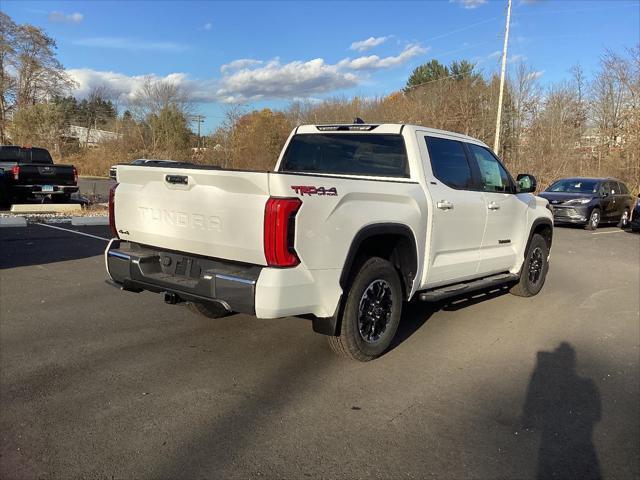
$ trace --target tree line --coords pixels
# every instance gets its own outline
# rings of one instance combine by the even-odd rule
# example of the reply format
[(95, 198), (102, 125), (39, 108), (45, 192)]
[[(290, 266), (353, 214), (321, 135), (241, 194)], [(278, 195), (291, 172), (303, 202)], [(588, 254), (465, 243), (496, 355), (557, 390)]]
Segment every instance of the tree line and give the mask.
[[(482, 72), (474, 62), (463, 59), (444, 65), (435, 58), (414, 69), (403, 88), (388, 95), (373, 98), (337, 97), (319, 101), (294, 101), (281, 111), (268, 109), (249, 111), (237, 106), (227, 109), (224, 122), (204, 141), (205, 149), (193, 149), (198, 143), (190, 127), (194, 104), (189, 92), (177, 84), (149, 77), (125, 102), (105, 86), (94, 87), (82, 100), (72, 96), (74, 83), (56, 57), (56, 42), (41, 29), (28, 24), (18, 25), (0, 11), (0, 141), (46, 146), (60, 158), (73, 162), (86, 174), (106, 174), (110, 164), (140, 158), (165, 158), (214, 164), (226, 167), (262, 170), (272, 169), (291, 129), (301, 124), (343, 123), (359, 117), (370, 123), (409, 123), (458, 132), (478, 138), (493, 147), (499, 80), (496, 74)], [(623, 179), (635, 190), (640, 189), (640, 44), (620, 52), (606, 50), (601, 53), (599, 69), (589, 77), (578, 64), (569, 69), (565, 81), (544, 85), (539, 73), (525, 63), (516, 64), (507, 79), (498, 152), (513, 173), (525, 172), (535, 174), (543, 186), (562, 176), (613, 176)], [(87, 133), (96, 128), (117, 132), (118, 138), (92, 148), (65, 141), (65, 132), (69, 124), (85, 126)]]
[[(546, 86), (541, 83), (540, 74), (524, 63), (516, 65), (506, 84), (501, 130), (502, 134), (497, 152), (513, 173), (533, 173), (543, 187), (562, 176), (612, 176), (624, 179), (633, 190), (640, 190), (640, 45), (619, 53), (607, 50), (602, 55), (598, 71), (589, 79), (578, 63), (568, 70), (566, 80)], [(499, 86), (498, 74), (485, 75), (471, 62), (466, 60), (454, 61), (447, 66), (434, 59), (413, 70), (403, 90), (375, 98), (334, 98), (319, 102), (294, 102), (282, 111), (263, 110), (244, 113), (234, 109), (228, 112), (224, 124), (213, 133), (214, 143), (222, 146), (213, 155), (215, 164), (240, 168), (271, 169), (292, 127), (302, 124), (313, 124), (347, 122), (358, 116), (370, 123), (409, 123), (462, 133), (479, 139), (493, 147)]]

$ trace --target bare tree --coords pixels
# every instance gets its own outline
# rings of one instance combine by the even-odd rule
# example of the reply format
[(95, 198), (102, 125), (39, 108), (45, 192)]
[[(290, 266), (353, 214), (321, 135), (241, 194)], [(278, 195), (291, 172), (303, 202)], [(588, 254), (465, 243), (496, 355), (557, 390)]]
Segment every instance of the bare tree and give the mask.
[(146, 77), (143, 82), (142, 86), (136, 91), (131, 102), (131, 109), (140, 121), (145, 119), (151, 114), (158, 115), (164, 108), (172, 108), (187, 116), (191, 113), (192, 107), (192, 101), (188, 91), (178, 84), (169, 80), (159, 79), (155, 79), (152, 77)]
[(521, 61), (516, 67), (515, 74), (510, 80), (508, 93), (510, 98), (511, 111), (509, 113), (513, 143), (511, 151), (513, 156), (512, 161), (514, 165), (518, 168), (520, 167), (520, 160), (525, 133), (529, 128), (535, 117), (541, 97), (541, 90), (538, 81), (538, 74), (534, 69)]
[(8, 117), (12, 108), (15, 103), (16, 85), (16, 80), (9, 70), (12, 66), (12, 59), (15, 55), (16, 42), (15, 37), (17, 29), (17, 25), (12, 21), (10, 17), (0, 11), (0, 145), (6, 141), (6, 127)]

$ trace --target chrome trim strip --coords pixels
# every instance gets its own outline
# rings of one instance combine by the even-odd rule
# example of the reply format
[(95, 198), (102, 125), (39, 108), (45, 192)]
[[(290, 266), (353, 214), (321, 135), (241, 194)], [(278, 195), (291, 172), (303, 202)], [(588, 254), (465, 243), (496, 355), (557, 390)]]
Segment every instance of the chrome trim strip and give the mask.
[(115, 281), (111, 275), (109, 270), (108, 259), (108, 255), (111, 249), (114, 242), (116, 242), (116, 246), (119, 246), (119, 239), (115, 238), (112, 238), (109, 242), (105, 250), (104, 255), (105, 267), (108, 275), (111, 280)]
[(132, 258), (128, 255), (124, 254), (120, 252), (114, 251), (108, 251), (108, 255), (120, 258), (127, 260), (129, 260)]
[(234, 276), (222, 274), (218, 274), (216, 273), (215, 275), (216, 279), (220, 279), (235, 282), (241, 283), (249, 285), (255, 285), (256, 281)]

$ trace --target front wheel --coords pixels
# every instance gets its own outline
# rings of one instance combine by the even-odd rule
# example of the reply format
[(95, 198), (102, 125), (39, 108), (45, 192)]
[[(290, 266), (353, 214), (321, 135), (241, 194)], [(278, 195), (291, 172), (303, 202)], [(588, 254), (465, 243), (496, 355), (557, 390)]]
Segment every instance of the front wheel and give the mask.
[(601, 220), (601, 213), (599, 209), (598, 208), (594, 208), (591, 212), (590, 216), (589, 217), (588, 222), (585, 227), (588, 230), (596, 230)]
[(388, 348), (396, 333), (400, 320), (403, 301), (401, 282), (397, 271), (389, 261), (378, 257), (374, 257), (367, 260), (359, 270), (351, 284), (341, 318), (339, 336), (328, 337), (329, 344), (333, 351), (340, 356), (359, 361), (367, 361), (377, 358)]
[(519, 296), (526, 297), (530, 297), (539, 293), (544, 284), (548, 270), (548, 266), (549, 248), (544, 238), (539, 234), (534, 234), (531, 240), (525, 261), (522, 268), (519, 281), (510, 289), (510, 293)]

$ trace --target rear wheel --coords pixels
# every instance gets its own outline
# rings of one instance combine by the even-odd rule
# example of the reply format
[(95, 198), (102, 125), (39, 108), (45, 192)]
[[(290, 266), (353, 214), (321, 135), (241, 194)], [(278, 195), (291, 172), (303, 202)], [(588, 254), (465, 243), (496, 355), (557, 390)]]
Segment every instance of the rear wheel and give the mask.
[(230, 314), (230, 312), (220, 305), (190, 302), (187, 302), (187, 308), (192, 312), (212, 319), (221, 318)]
[(531, 240), (525, 261), (523, 265), (518, 283), (511, 288), (509, 292), (517, 296), (528, 297), (536, 295), (543, 287), (548, 269), (548, 265), (549, 249), (545, 239), (539, 234), (534, 234)]
[(624, 228), (628, 227), (630, 214), (629, 209), (625, 209), (619, 222), (618, 225), (619, 228)]
[(341, 319), (339, 336), (328, 337), (329, 344), (333, 351), (340, 356), (359, 361), (369, 361), (381, 355), (388, 348), (396, 333), (401, 315), (403, 301), (401, 283), (398, 273), (390, 262), (378, 257), (373, 257), (364, 262), (353, 280), (349, 289)]
[(588, 230), (596, 230), (601, 220), (601, 213), (599, 208), (594, 208), (591, 212), (590, 216), (589, 217), (588, 222), (585, 227)]

